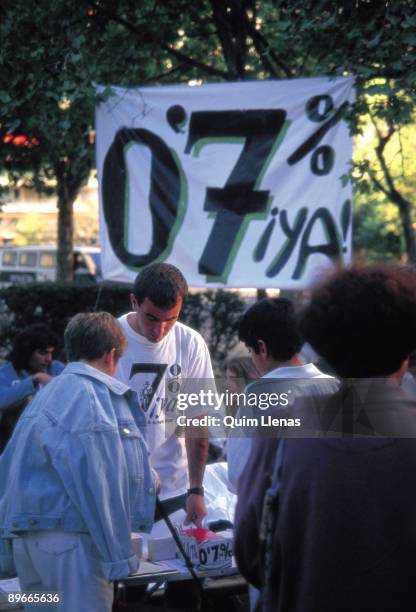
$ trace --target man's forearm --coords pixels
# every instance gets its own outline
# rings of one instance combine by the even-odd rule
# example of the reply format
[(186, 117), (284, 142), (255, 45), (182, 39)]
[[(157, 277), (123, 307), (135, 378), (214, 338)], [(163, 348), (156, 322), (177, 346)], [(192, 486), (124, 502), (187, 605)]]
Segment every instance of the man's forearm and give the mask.
[(186, 437), (185, 441), (188, 461), (188, 470), (190, 487), (199, 487), (202, 485), (206, 463), (208, 456), (208, 429), (200, 427), (201, 433), (198, 432), (198, 437)]
[[(201, 487), (203, 482), (204, 473), (208, 455), (208, 429), (205, 427), (196, 427), (189, 431), (185, 439), (188, 463), (189, 484), (191, 489), (197, 487)], [(201, 526), (203, 520), (207, 513), (205, 501), (202, 492), (190, 491), (187, 497), (186, 504), (186, 511), (185, 524), (193, 523), (198, 526)]]

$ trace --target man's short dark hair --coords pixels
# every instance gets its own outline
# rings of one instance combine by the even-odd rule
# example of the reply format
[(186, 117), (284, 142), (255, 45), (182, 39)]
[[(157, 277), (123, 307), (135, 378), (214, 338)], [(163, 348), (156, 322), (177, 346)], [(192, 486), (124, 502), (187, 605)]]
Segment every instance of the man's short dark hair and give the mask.
[(9, 359), (16, 371), (27, 369), (34, 351), (38, 350), (43, 351), (51, 347), (56, 348), (60, 344), (57, 335), (45, 324), (40, 323), (30, 325), (23, 330), (15, 337), (12, 350), (9, 356)]
[(184, 300), (188, 292), (188, 286), (186, 281), (180, 270), (171, 264), (163, 263), (157, 263), (148, 266), (139, 273), (135, 281), (133, 291), (139, 305), (147, 298), (157, 307), (166, 309), (174, 307), (180, 298)]
[(310, 304), (306, 308), (302, 317), (301, 328), (305, 338), (312, 346), (333, 368), (337, 374), (343, 377), (372, 377), (389, 375), (397, 371), (416, 345), (416, 274), (412, 271), (392, 266), (370, 266), (362, 269), (354, 268), (337, 272), (313, 291)]
[(298, 327), (294, 304), (288, 298), (266, 298), (256, 303), (243, 315), (239, 325), (239, 339), (258, 354), (259, 350), (259, 339), (264, 341), (272, 358), (278, 361), (287, 361), (299, 352), (303, 343)]
[(100, 358), (114, 348), (116, 349), (116, 361), (120, 358), (127, 345), (127, 341), (117, 320), (110, 314), (106, 312), (95, 312), (93, 313), (80, 313), (74, 316), (69, 322), (64, 333), (65, 347), (67, 355), (69, 361), (76, 361), (83, 360), (92, 361)]

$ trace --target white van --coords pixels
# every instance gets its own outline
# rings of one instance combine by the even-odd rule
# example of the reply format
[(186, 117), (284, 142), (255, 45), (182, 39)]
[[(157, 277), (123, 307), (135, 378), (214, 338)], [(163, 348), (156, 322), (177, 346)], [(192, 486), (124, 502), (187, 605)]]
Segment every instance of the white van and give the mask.
[[(21, 284), (33, 282), (55, 281), (57, 277), (57, 250), (55, 246), (13, 246), (0, 248), (0, 287), (5, 287), (14, 284)], [(79, 279), (90, 279), (101, 280), (100, 251), (99, 247), (92, 247), (74, 246), (74, 278)]]

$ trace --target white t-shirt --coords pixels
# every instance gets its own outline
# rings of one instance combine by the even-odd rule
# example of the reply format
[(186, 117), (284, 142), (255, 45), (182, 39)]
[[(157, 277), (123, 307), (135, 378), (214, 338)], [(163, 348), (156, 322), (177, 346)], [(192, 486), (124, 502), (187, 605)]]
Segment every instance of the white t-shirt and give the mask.
[[(161, 481), (161, 497), (170, 497), (183, 493), (188, 486), (187, 460), (184, 439), (177, 437), (174, 433), (176, 422), (176, 405), (173, 398), (180, 389), (181, 381), (192, 379), (214, 379), (209, 352), (204, 340), (198, 332), (177, 321), (161, 342), (153, 343), (133, 330), (127, 321), (128, 314), (120, 317), (119, 322), (128, 341), (128, 347), (119, 361), (115, 376), (138, 393), (139, 402), (147, 417), (147, 427), (146, 436), (152, 465), (157, 472)], [(198, 408), (193, 414), (199, 414)]]
[[(338, 386), (338, 381), (333, 377), (323, 373), (313, 363), (309, 363), (299, 366), (285, 366), (274, 369), (265, 374), (262, 378), (266, 379), (284, 379), (283, 388), (286, 392), (288, 388), (288, 380), (290, 380), (290, 388), (292, 401), (299, 396), (310, 394), (314, 395), (331, 394), (337, 390)], [(230, 436), (227, 440), (227, 453), (229, 488), (231, 492), (236, 493), (239, 478), (249, 458), (253, 443), (253, 439), (249, 437), (234, 437)], [(279, 386), (278, 380), (276, 382), (272, 391), (277, 393)], [(243, 415), (240, 408), (236, 415), (237, 419)], [(316, 380), (308, 385), (307, 382), (310, 378)], [(246, 390), (248, 393), (250, 386)], [(252, 385), (256, 385), (256, 381)]]

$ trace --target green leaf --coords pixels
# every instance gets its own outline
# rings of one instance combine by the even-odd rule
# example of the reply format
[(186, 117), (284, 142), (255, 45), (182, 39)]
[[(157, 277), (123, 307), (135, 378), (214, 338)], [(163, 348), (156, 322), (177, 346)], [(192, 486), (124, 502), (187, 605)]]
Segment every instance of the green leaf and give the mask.
[(416, 15), (407, 15), (403, 21), (402, 22), (402, 27), (405, 28), (415, 28), (416, 26)]
[(100, 99), (105, 102), (106, 101), (112, 96), (113, 96), (113, 91), (111, 87), (112, 86), (107, 85), (103, 91), (100, 95)]
[(72, 42), (73, 46), (77, 49), (81, 49), (79, 48), (85, 43), (86, 39), (84, 35), (80, 35), (76, 37), (72, 40)]
[(351, 180), (351, 178), (349, 174), (343, 174), (340, 178), (342, 186), (342, 187), (346, 187)]
[(77, 85), (76, 84), (74, 81), (65, 80), (62, 86), (65, 91), (71, 90), (75, 89)]
[(412, 30), (413, 31), (408, 30), (403, 34), (402, 39), (403, 42), (409, 45), (416, 45), (416, 32)]
[(384, 84), (377, 84), (369, 85), (365, 90), (367, 95), (388, 94), (390, 91), (386, 83), (382, 83)]
[(0, 90), (0, 102), (4, 104), (6, 104), (12, 101), (12, 99), (10, 95), (6, 91), (2, 90)]
[(59, 101), (60, 97), (55, 91), (47, 90), (44, 95), (48, 98), (53, 100), (55, 101)]
[(17, 128), (21, 125), (21, 121), (18, 119), (16, 119), (16, 120), (9, 124), (8, 124), (7, 128), (9, 133), (13, 133), (16, 129)]
[(278, 29), (282, 31), (288, 30), (291, 26), (291, 22), (289, 21), (280, 20), (277, 25)]
[(367, 47), (368, 49), (372, 49), (378, 46), (380, 42), (383, 33), (381, 29), (380, 32), (372, 39), (367, 43)]

